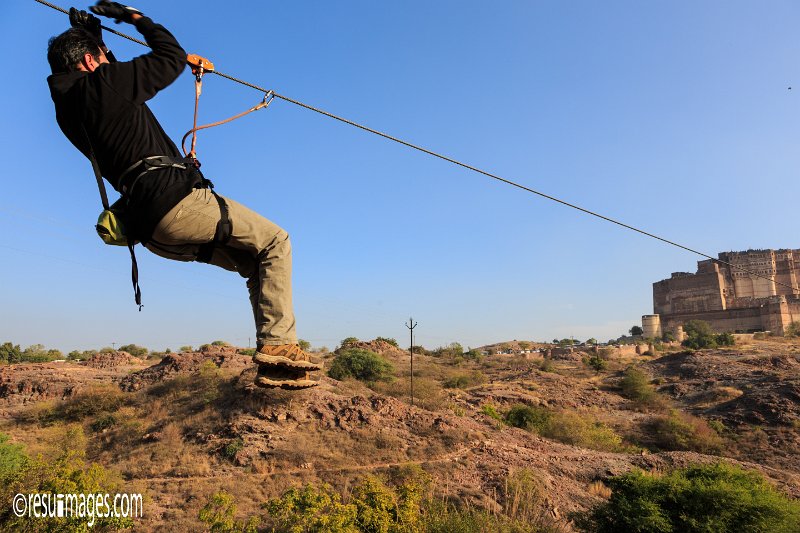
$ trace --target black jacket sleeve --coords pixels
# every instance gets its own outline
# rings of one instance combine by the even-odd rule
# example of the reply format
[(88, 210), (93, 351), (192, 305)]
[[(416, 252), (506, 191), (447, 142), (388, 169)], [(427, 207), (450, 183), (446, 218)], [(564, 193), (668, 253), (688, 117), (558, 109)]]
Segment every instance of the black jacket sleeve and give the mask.
[(137, 57), (130, 61), (112, 63), (105, 65), (97, 71), (104, 82), (109, 85), (122, 97), (136, 104), (144, 103), (173, 82), (180, 74), (186, 65), (186, 53), (171, 33), (162, 26), (155, 23), (148, 17), (142, 17), (136, 21), (135, 25), (152, 49), (150, 53)]

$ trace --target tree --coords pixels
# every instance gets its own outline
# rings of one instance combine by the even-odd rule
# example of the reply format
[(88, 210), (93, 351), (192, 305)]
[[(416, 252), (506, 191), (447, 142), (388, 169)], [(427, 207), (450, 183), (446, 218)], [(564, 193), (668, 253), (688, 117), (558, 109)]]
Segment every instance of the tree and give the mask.
[(713, 331), (709, 323), (701, 320), (691, 320), (682, 325), (687, 338), (683, 341), (682, 345), (693, 349), (699, 349), (708, 348), (712, 349), (718, 347), (717, 336)]
[(123, 351), (128, 353), (136, 357), (141, 357), (145, 356), (150, 352), (147, 348), (133, 344), (128, 344), (119, 347), (119, 351)]
[(630, 335), (633, 336), (639, 336), (643, 335), (644, 331), (643, 330), (640, 326), (636, 325), (633, 325), (629, 330)]
[(22, 352), (19, 345), (14, 345), (10, 342), (4, 342), (0, 347), (0, 362), (15, 363), (20, 362)]
[(395, 348), (399, 348), (399, 345), (396, 339), (392, 338), (381, 337), (379, 336), (373, 341), (378, 342), (385, 342), (395, 347)]
[(583, 363), (594, 370), (599, 373), (600, 372), (608, 367), (608, 362), (604, 359), (598, 354), (592, 354), (583, 358)]
[(304, 351), (309, 351), (311, 347), (311, 343), (308, 341), (299, 338), (298, 343), (299, 347)]
[(511, 345), (507, 343), (503, 343), (500, 347), (501, 353), (509, 353), (512, 351), (512, 347)]
[(587, 345), (597, 345), (598, 343), (597, 339), (595, 338), (589, 338), (586, 342)]
[(527, 341), (519, 341), (518, 344), (521, 350), (528, 350), (530, 347), (531, 349), (531, 343)]
[(342, 348), (346, 348), (355, 345), (361, 341), (358, 338), (354, 337), (347, 337), (341, 341), (340, 346)]

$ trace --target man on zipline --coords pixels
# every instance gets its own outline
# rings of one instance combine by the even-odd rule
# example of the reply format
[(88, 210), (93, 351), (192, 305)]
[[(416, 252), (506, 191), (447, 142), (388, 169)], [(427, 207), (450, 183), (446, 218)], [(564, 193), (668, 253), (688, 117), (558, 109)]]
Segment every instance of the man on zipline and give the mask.
[(183, 158), (145, 103), (177, 78), (186, 66), (187, 55), (170, 32), (135, 9), (118, 3), (102, 0), (90, 8), (92, 13), (133, 24), (153, 50), (128, 62), (117, 62), (103, 42), (99, 19), (88, 13), (71, 8), (69, 16), (72, 28), (50, 40), (47, 54), (52, 73), (48, 80), (59, 126), (70, 142), (97, 166), (104, 177), (122, 196), (125, 208), (126, 237), (143, 242), (146, 248), (159, 256), (180, 261), (202, 261), (236, 272), (246, 278), (256, 325), (257, 351), (252, 360), (258, 364), (257, 385), (269, 388), (302, 389), (317, 385), (307, 373), (320, 369), (297, 344), (291, 293), (291, 248), (288, 234), (274, 223), (234, 201), (217, 195), (190, 159)]

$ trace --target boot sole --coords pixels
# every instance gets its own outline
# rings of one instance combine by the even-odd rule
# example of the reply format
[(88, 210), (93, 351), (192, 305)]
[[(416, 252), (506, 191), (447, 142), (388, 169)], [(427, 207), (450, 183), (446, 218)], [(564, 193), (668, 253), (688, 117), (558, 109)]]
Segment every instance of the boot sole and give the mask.
[(253, 362), (254, 362), (260, 365), (269, 365), (286, 367), (299, 370), (310, 371), (322, 370), (322, 365), (308, 361), (296, 361), (284, 356), (278, 356), (256, 353), (253, 357)]
[(277, 388), (287, 390), (299, 390), (311, 388), (319, 385), (318, 382), (306, 379), (298, 380), (275, 380), (267, 378), (263, 376), (259, 376), (255, 380), (256, 385), (263, 388)]

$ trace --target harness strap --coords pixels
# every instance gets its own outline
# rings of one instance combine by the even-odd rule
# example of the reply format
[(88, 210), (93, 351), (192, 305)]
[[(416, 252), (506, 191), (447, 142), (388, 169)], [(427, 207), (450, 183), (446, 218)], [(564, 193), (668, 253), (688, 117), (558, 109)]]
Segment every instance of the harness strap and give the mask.
[(125, 195), (130, 195), (135, 185), (138, 183), (139, 179), (152, 170), (167, 168), (176, 168), (184, 170), (189, 168), (190, 163), (184, 158), (169, 156), (150, 156), (138, 161), (126, 169), (121, 175), (119, 179), (120, 191)]
[(143, 306), (141, 296), (141, 292), (138, 280), (138, 264), (135, 256), (134, 245), (134, 241), (130, 239), (128, 241), (128, 247), (131, 258), (131, 276), (136, 305), (138, 305), (140, 313)]

